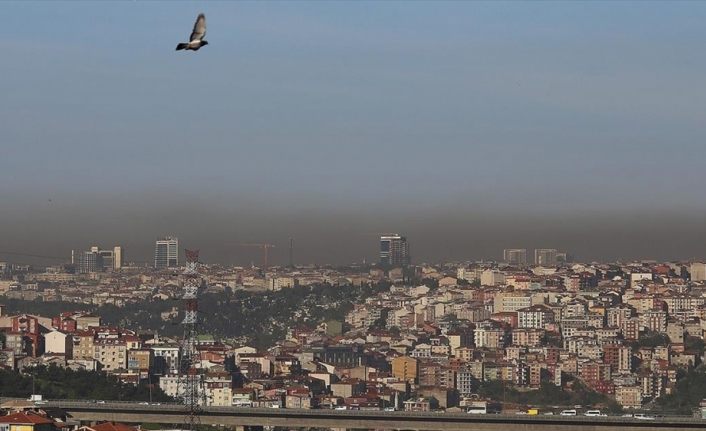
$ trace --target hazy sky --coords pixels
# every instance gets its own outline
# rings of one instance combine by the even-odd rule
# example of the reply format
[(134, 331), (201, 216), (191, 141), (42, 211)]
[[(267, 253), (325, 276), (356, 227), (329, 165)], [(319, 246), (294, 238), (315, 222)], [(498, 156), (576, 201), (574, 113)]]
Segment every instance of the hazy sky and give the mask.
[[(68, 255), (68, 249), (123, 244), (129, 259), (149, 260), (155, 236), (178, 235), (186, 246), (201, 248), (205, 260), (244, 264), (260, 257), (259, 251), (239, 247), (237, 243), (265, 241), (278, 244), (274, 259), (284, 263), (289, 236), (296, 237), (296, 261), (343, 263), (375, 258), (377, 232), (396, 231), (409, 236), (414, 261), (498, 257), (504, 247), (558, 247), (585, 259), (706, 257), (706, 2), (294, 2), (191, 2), (1, 2), (0, 12), (0, 251)], [(187, 40), (197, 12), (207, 13), (209, 45), (197, 53), (173, 51), (177, 43)]]

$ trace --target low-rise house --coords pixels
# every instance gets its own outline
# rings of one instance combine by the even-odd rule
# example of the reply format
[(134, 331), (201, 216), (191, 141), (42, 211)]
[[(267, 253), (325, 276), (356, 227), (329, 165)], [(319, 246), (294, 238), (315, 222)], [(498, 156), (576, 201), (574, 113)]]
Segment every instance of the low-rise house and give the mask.
[(438, 409), (439, 405), (438, 401), (434, 398), (425, 398), (421, 397), (404, 401), (404, 410), (408, 412), (427, 412)]
[(0, 431), (56, 431), (55, 421), (46, 416), (33, 411), (23, 411), (14, 413), (4, 416), (0, 416)]

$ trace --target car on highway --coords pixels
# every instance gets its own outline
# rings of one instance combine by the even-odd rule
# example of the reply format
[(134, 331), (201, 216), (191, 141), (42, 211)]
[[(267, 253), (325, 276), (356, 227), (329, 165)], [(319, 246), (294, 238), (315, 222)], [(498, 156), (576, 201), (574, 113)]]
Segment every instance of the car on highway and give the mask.
[(655, 420), (655, 417), (647, 415), (648, 414), (642, 413), (635, 413), (633, 416), (633, 418), (640, 420)]
[(42, 398), (44, 397), (40, 394), (33, 394), (31, 395), (30, 396), (29, 401), (33, 402), (36, 405), (40, 405), (47, 404), (47, 401)]
[(567, 409), (569, 410), (562, 410), (560, 414), (562, 416), (577, 416), (577, 411), (572, 409)]
[(584, 413), (584, 416), (593, 417), (605, 417), (608, 415), (603, 413), (599, 410), (589, 410)]

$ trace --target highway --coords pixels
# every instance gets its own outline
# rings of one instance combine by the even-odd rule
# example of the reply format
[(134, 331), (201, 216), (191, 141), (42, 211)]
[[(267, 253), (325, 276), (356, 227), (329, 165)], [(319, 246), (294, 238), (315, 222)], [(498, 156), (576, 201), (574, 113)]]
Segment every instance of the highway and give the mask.
[[(706, 420), (692, 417), (662, 417), (649, 420), (613, 416), (603, 417), (569, 416), (491, 415), (472, 415), (467, 413), (386, 411), (301, 409), (270, 409), (239, 407), (204, 407), (201, 416), (201, 424), (233, 426), (275, 426), (292, 427), (365, 428), (415, 430), (446, 430), (505, 431), (514, 429), (525, 431), (564, 431), (569, 428), (573, 431), (645, 430), (652, 428), (663, 430), (706, 430)], [(134, 402), (110, 402), (49, 400), (37, 406), (58, 408), (66, 411), (76, 419), (84, 422), (109, 421), (132, 423), (157, 423), (173, 425), (182, 423), (186, 415), (185, 407), (177, 404), (164, 403), (159, 405)], [(11, 399), (5, 398), (0, 400), (3, 403)]]

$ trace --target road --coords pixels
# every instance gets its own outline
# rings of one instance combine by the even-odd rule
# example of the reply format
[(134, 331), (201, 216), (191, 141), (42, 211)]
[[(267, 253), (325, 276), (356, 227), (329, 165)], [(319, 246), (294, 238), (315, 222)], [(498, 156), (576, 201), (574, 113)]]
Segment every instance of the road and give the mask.
[[(458, 430), (497, 431), (519, 430), (524, 431), (608, 431), (613, 430), (634, 431), (655, 428), (663, 431), (678, 430), (706, 430), (706, 420), (690, 417), (663, 417), (652, 420), (641, 420), (633, 418), (615, 417), (500, 415), (472, 415), (464, 413), (432, 412), (395, 412), (356, 410), (333, 410), (273, 409), (226, 407), (205, 407), (201, 414), (201, 423), (230, 426), (278, 426), (291, 427), (363, 428), (454, 431)], [(98, 421), (111, 421), (133, 423), (143, 422), (169, 424), (181, 424), (186, 416), (185, 407), (177, 404), (147, 405), (135, 402), (113, 402), (98, 403), (91, 401), (50, 400), (41, 406), (63, 409), (76, 419), (87, 422)], [(0, 399), (2, 403), (8, 399)]]

